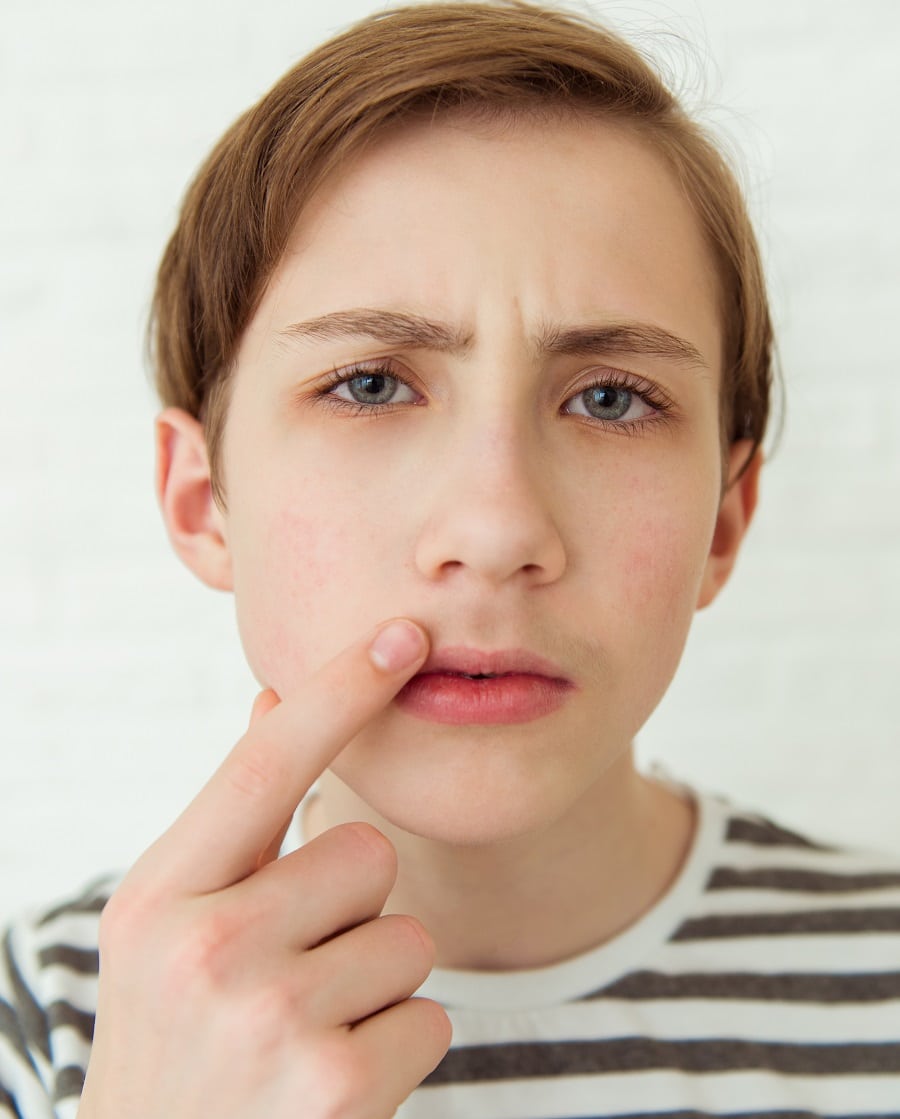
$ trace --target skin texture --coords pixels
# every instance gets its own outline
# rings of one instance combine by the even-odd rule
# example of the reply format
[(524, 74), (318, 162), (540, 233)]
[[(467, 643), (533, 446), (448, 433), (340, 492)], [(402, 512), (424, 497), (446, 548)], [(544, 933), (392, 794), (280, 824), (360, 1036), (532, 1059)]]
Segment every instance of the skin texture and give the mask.
[[(168, 409), (157, 420), (157, 486), (174, 549), (204, 583), (234, 593), (243, 647), (262, 687), (248, 731), (182, 817), (137, 863), (105, 911), (101, 925), (100, 1007), (81, 1119), (297, 1114), (387, 1117), (439, 1060), (450, 1040), (442, 1009), (412, 996), (432, 965), (506, 968), (539, 966), (602, 942), (631, 923), (664, 892), (683, 859), (693, 828), (691, 804), (634, 771), (631, 742), (674, 674), (695, 609), (711, 602), (729, 575), (755, 504), (759, 460), (731, 485), (748, 448), (737, 444), (722, 463), (718, 427), (721, 340), (715, 272), (692, 212), (659, 156), (627, 133), (602, 122), (526, 122), (500, 129), (447, 118), (408, 126), (374, 144), (308, 207), (241, 343), (223, 446), (227, 511), (214, 504), (201, 426), (184, 412)], [(571, 686), (559, 709), (518, 724), (448, 726), (416, 717), (392, 701), (409, 677), (449, 646), (523, 650), (550, 661)], [(469, 338), (464, 352), (368, 337), (299, 339), (291, 324), (358, 307), (424, 315)], [(690, 362), (654, 347), (593, 342), (576, 353), (540, 352), (534, 338), (549, 329), (622, 325), (672, 334), (695, 355)], [(336, 384), (358, 362), (384, 367), (403, 387), (377, 412)], [(307, 822), (311, 843), (279, 860), (279, 842), (300, 799), (318, 777), (322, 789)], [(634, 392), (622, 417), (597, 419), (584, 410), (590, 385), (623, 386)], [(407, 656), (373, 661), (365, 635), (393, 616), (414, 619), (398, 632)]]

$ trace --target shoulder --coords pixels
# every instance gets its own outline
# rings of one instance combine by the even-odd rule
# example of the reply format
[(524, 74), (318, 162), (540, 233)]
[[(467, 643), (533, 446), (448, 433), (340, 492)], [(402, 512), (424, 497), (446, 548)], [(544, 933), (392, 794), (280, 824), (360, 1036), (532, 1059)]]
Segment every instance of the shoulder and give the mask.
[(43, 1116), (50, 1104), (58, 1108), (66, 1099), (77, 1099), (82, 1085), (93, 1033), (99, 964), (98, 939), (100, 913), (121, 878), (114, 874), (95, 879), (72, 896), (22, 914), (5, 928), (0, 969), (0, 1009), (3, 1047), (0, 1051), (0, 1103), (12, 1099), (22, 1116)]
[(894, 901), (900, 890), (900, 855), (830, 842), (786, 827), (763, 814), (729, 806), (726, 811), (723, 841), (720, 851), (720, 862), (712, 874), (710, 885), (712, 889), (757, 888), (801, 894), (806, 893), (829, 896), (854, 898), (861, 893), (872, 894), (873, 901), (881, 890)]

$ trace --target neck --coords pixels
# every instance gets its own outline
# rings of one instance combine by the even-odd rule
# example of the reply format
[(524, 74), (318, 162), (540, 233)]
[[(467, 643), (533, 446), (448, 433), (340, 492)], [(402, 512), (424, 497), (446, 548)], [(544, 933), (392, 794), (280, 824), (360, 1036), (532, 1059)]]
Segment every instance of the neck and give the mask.
[(475, 846), (450, 844), (410, 834), (385, 821), (330, 772), (323, 777), (319, 797), (310, 804), (304, 824), (308, 839), (336, 823), (364, 819), (379, 828), (395, 844), (399, 859), (398, 879), (383, 911), (410, 913), (421, 919), (436, 943), (438, 967), (502, 970), (547, 966), (602, 944), (632, 925), (665, 893), (684, 861), (694, 830), (693, 807), (672, 790), (637, 773), (629, 751), (559, 820), (504, 842)]

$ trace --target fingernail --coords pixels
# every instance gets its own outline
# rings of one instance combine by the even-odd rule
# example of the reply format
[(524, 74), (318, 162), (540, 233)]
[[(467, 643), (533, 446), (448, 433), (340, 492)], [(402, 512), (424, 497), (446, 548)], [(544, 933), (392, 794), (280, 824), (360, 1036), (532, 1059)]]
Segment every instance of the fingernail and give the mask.
[(381, 670), (387, 672), (396, 672), (408, 667), (422, 656), (425, 649), (425, 640), (422, 631), (410, 622), (399, 620), (389, 623), (379, 631), (370, 647), (369, 654), (374, 665)]

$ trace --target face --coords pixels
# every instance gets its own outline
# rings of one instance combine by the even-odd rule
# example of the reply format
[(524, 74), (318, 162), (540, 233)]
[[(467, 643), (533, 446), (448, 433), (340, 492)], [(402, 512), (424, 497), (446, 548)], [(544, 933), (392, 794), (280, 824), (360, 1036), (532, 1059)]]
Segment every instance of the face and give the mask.
[[(468, 843), (523, 833), (559, 818), (622, 758), (674, 675), (694, 610), (715, 594), (722, 472), (718, 409), (722, 338), (714, 265), (691, 211), (662, 159), (646, 144), (607, 122), (523, 123), (503, 130), (448, 120), (405, 127), (378, 143), (324, 187), (304, 214), (240, 347), (222, 450), (228, 509), (221, 526), (245, 651), (259, 681), (287, 697), (302, 679), (381, 620), (403, 614), (428, 630), (439, 675), (410, 700), (393, 704), (342, 752), (333, 771), (382, 817), (414, 833)], [(464, 681), (448, 672), (520, 672), (514, 682)]]

